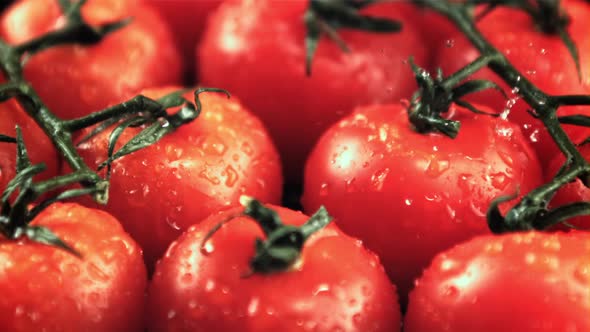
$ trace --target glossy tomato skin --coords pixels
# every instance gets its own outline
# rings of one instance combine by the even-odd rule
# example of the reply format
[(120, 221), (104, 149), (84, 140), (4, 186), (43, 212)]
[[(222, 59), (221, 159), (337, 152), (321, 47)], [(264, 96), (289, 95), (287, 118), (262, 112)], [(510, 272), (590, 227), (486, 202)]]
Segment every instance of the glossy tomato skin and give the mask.
[(408, 332), (445, 331), (514, 331), (531, 332), (586, 331), (590, 329), (590, 234), (582, 232), (566, 233), (518, 233), (499, 236), (481, 236), (438, 255), (417, 282), (416, 287), (410, 295), (410, 302), (405, 319), (404, 330)]
[(221, 4), (222, 0), (147, 0), (146, 2), (153, 6), (162, 16), (166, 21), (170, 27), (177, 43), (178, 47), (181, 51), (184, 59), (185, 70), (191, 77), (194, 72), (195, 56), (195, 50), (203, 32), (209, 15)]
[[(112, 104), (124, 101), (143, 88), (168, 84), (179, 84), (181, 79), (180, 63), (181, 59), (170, 32), (160, 16), (151, 8), (139, 4), (138, 0), (89, 0), (82, 8), (83, 17), (91, 24), (103, 24), (133, 16), (133, 21), (127, 26), (106, 37), (98, 44), (91, 46), (65, 46), (50, 48), (31, 57), (26, 63), (24, 73), (26, 78), (51, 110), (62, 118), (72, 118), (86, 115)], [(14, 4), (0, 17), (0, 36), (11, 44), (22, 43), (61, 26), (65, 23), (57, 2), (53, 0), (25, 0)]]
[(383, 102), (396, 102), (403, 98), (409, 98), (415, 89), (415, 81), (411, 70), (406, 60), (412, 55), (419, 64), (425, 64), (428, 55), (427, 44), (421, 40), (418, 28), (414, 26), (406, 4), (380, 4), (370, 6), (364, 14), (401, 19), (405, 29), (399, 34), (377, 34), (343, 29), (339, 33), (352, 51), (344, 54), (327, 36), (321, 39), (313, 62), (311, 79), (305, 75), (305, 27), (303, 18), (308, 2), (304, 0), (284, 1), (258, 1), (234, 0), (223, 3), (211, 17), (198, 51), (199, 63), (199, 75), (204, 85), (224, 87), (236, 95), (264, 121), (277, 145), (284, 163), (285, 175), (288, 182), (300, 182), (305, 158), (320, 135), (327, 127), (352, 110), (356, 105)]
[(0, 238), (0, 290), (3, 295), (0, 299), (0, 325), (5, 332), (46, 331), (50, 332), (105, 331), (143, 331), (143, 311), (147, 278), (139, 246), (125, 232), (115, 218), (104, 212), (83, 207), (74, 203), (64, 204), (57, 203), (49, 207), (34, 220), (33, 224), (47, 227), (82, 254), (81, 259), (60, 249), (23, 240), (17, 242)]
[[(148, 309), (149, 331), (242, 331), (246, 332), (269, 331), (296, 331), (311, 330), (320, 332), (327, 331), (400, 331), (400, 315), (395, 288), (389, 281), (377, 257), (362, 246), (361, 242), (345, 235), (333, 223), (316, 233), (305, 243), (300, 262), (292, 270), (270, 274), (254, 274), (248, 277), (243, 276), (249, 269), (249, 260), (253, 257), (255, 238), (264, 236), (254, 221), (242, 217), (236, 218), (225, 225), (202, 247), (203, 236), (217, 224), (231, 215), (243, 211), (239, 208), (210, 216), (207, 220), (193, 226), (170, 246), (165, 256), (158, 264), (149, 289)], [(301, 225), (309, 218), (301, 213), (273, 206), (285, 224)]]
[[(321, 138), (307, 161), (303, 200), (305, 211), (313, 211), (323, 204), (336, 219), (336, 223), (346, 232), (364, 241), (368, 247), (379, 255), (392, 281), (397, 285), (403, 303), (415, 279), (437, 253), (471, 237), (489, 232), (485, 215), (491, 201), (499, 196), (514, 194), (519, 190), (522, 195), (541, 184), (542, 176), (537, 158), (516, 125), (504, 120), (484, 115), (478, 115), (452, 105), (449, 117), (462, 123), (457, 137), (452, 139), (440, 134), (420, 134), (414, 131), (408, 121), (405, 107), (399, 104), (362, 107), (330, 128)], [(481, 110), (492, 111), (482, 106)]]
[[(543, 91), (551, 95), (568, 94), (590, 94), (590, 37), (587, 24), (590, 14), (590, 8), (585, 4), (572, 1), (563, 6), (572, 20), (567, 30), (578, 47), (582, 72), (582, 80), (579, 79), (573, 59), (558, 36), (548, 36), (538, 29), (527, 14), (514, 9), (501, 8), (494, 11), (480, 21), (478, 27), (487, 40), (504, 54), (513, 65), (528, 79)], [(555, 154), (559, 150), (545, 129), (541, 121), (534, 118), (526, 111), (531, 108), (518, 95), (518, 91), (504, 84), (491, 70), (484, 68), (471, 77), (475, 79), (485, 79), (492, 80), (500, 84), (512, 99), (507, 101), (496, 91), (490, 90), (474, 94), (465, 99), (488, 105), (498, 110), (509, 109), (508, 118), (521, 126), (522, 131), (529, 139), (536, 151), (544, 167)], [(445, 75), (450, 75), (480, 55), (460, 33), (451, 37), (453, 47), (443, 47), (438, 50), (438, 62), (436, 66), (441, 67)], [(590, 115), (590, 107), (569, 106), (560, 108), (557, 114), (562, 115), (581, 114)], [(586, 129), (566, 124), (565, 129), (572, 139), (579, 141), (584, 139), (582, 133)]]
[[(148, 269), (152, 269), (156, 260), (162, 256), (169, 244), (193, 223), (203, 219), (213, 212), (238, 204), (239, 197), (244, 194), (253, 196), (264, 202), (277, 203), (281, 201), (282, 180), (278, 154), (260, 121), (241, 105), (236, 98), (227, 99), (226, 95), (215, 93), (203, 93), (199, 95), (202, 103), (202, 112), (198, 118), (167, 135), (156, 144), (115, 161), (113, 165), (109, 193), (109, 203), (102, 208), (116, 216), (131, 235), (142, 246)], [(109, 134), (111, 128), (87, 142), (80, 145), (78, 151), (87, 163), (96, 167), (106, 159)], [(171, 87), (142, 91), (145, 96), (156, 98), (180, 89)], [(125, 130), (119, 141), (119, 147), (140, 131), (139, 127)], [(193, 101), (193, 95), (189, 93), (184, 97)], [(92, 204), (89, 200), (85, 198), (85, 204)]]
[[(549, 208), (556, 208), (565, 205), (583, 201), (588, 202), (590, 201), (590, 189), (584, 185), (580, 179), (576, 179), (576, 180), (563, 186), (557, 191), (549, 204)], [(546, 182), (550, 181), (555, 176), (559, 170), (565, 163), (565, 158), (563, 154), (559, 153), (552, 159), (546, 172)], [(566, 222), (577, 228), (586, 230), (590, 230), (590, 216), (585, 215), (568, 219)], [(586, 160), (590, 160), (590, 145), (583, 145), (579, 147), (579, 151)], [(569, 229), (566, 225), (561, 224), (556, 226), (557, 229)]]
[[(35, 179), (46, 179), (58, 174), (59, 166), (58, 156), (50, 140), (31, 118), (13, 101), (0, 103), (0, 134), (12, 137), (16, 137), (16, 133), (15, 126), (19, 126), (22, 131), (24, 141), (30, 158), (33, 164), (44, 163), (47, 169)], [(13, 179), (16, 174), (16, 144), (12, 143), (4, 143), (0, 142), (0, 193), (4, 191), (9, 181)]]

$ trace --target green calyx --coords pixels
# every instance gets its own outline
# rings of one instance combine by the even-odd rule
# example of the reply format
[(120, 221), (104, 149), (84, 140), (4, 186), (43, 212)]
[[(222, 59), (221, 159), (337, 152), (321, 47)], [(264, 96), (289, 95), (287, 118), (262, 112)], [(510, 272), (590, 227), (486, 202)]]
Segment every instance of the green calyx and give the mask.
[(345, 28), (367, 31), (375, 33), (391, 33), (400, 31), (403, 28), (401, 23), (392, 19), (361, 15), (360, 10), (372, 4), (379, 2), (379, 0), (310, 0), (308, 8), (304, 16), (304, 21), (306, 26), (307, 32), (305, 40), (306, 52), (306, 74), (310, 77), (313, 57), (317, 49), (319, 40), (324, 33), (334, 42), (338, 45), (343, 52), (351, 52), (346, 44), (338, 34), (338, 29)]
[(255, 199), (243, 195), (240, 200), (245, 210), (240, 214), (236, 216), (232, 216), (219, 224), (206, 235), (202, 243), (204, 245), (215, 232), (224, 224), (239, 216), (245, 216), (250, 218), (260, 226), (264, 233), (265, 239), (257, 238), (255, 241), (255, 254), (250, 261), (251, 272), (265, 274), (288, 271), (299, 260), (305, 242), (308, 238), (331, 222), (332, 218), (323, 206), (310, 217), (305, 224), (300, 226), (284, 225), (276, 211), (265, 206)]
[(491, 88), (500, 92), (505, 96), (504, 92), (496, 83), (485, 80), (471, 80), (457, 85), (457, 77), (444, 78), (441, 69), (434, 78), (430, 73), (416, 65), (411, 57), (409, 61), (415, 76), (419, 89), (413, 96), (408, 111), (409, 121), (419, 133), (424, 133), (439, 132), (451, 138), (456, 138), (460, 128), (460, 122), (444, 118), (442, 115), (448, 111), (452, 103), (462, 106), (475, 113), (496, 116), (498, 114), (492, 114), (481, 111), (467, 101), (461, 99), (466, 95)]
[[(17, 168), (17, 174), (8, 184), (1, 197), (0, 220), (0, 233), (4, 237), (10, 239), (17, 239), (23, 237), (27, 238), (34, 242), (40, 243), (56, 247), (64, 250), (78, 257), (81, 257), (80, 253), (64, 242), (51, 231), (47, 228), (42, 226), (31, 226), (30, 222), (43, 210), (39, 207), (48, 205), (44, 202), (33, 208), (28, 207), (32, 202), (39, 197), (42, 193), (33, 181), (34, 176), (43, 172), (46, 168), (44, 164), (33, 165), (30, 160), (23, 139), (21, 129), (17, 126), (16, 130), (17, 158), (16, 162)], [(10, 201), (14, 198), (13, 202)]]

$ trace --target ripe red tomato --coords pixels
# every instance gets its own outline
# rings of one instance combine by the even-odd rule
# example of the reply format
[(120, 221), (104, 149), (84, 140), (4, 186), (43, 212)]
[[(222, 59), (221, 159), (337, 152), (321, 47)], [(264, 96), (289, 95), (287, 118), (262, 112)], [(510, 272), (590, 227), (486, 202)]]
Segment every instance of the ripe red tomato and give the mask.
[[(461, 129), (455, 140), (441, 134), (418, 134), (408, 121), (405, 105), (393, 104), (362, 107), (330, 128), (321, 138), (308, 159), (305, 176), (303, 202), (306, 211), (312, 211), (323, 205), (335, 216), (337, 224), (347, 233), (364, 241), (368, 247), (379, 255), (391, 279), (398, 287), (403, 304), (415, 278), (437, 253), (476, 235), (488, 233), (486, 214), (490, 202), (499, 196), (513, 194), (519, 190), (522, 195), (541, 184), (542, 176), (537, 158), (516, 125), (504, 120), (485, 115), (477, 115), (455, 105), (451, 106), (448, 117), (461, 122)], [(479, 108), (487, 112), (492, 111), (484, 107)]]
[(194, 73), (195, 57), (195, 48), (203, 33), (209, 14), (219, 6), (222, 0), (148, 0), (147, 2), (156, 8), (170, 26), (176, 40), (177, 44), (183, 55), (185, 63), (185, 69), (190, 76)]
[[(564, 205), (582, 201), (589, 202), (590, 200), (590, 189), (584, 185), (580, 179), (576, 179), (575, 181), (565, 185), (558, 190), (549, 205), (549, 208), (556, 208)], [(549, 181), (556, 175), (560, 168), (565, 163), (565, 158), (563, 154), (559, 152), (552, 160), (546, 173), (546, 180)], [(577, 228), (588, 230), (590, 230), (590, 216), (586, 215), (586, 216), (575, 217), (567, 220), (567, 223)], [(580, 153), (586, 160), (590, 160), (590, 145), (584, 145), (579, 148)], [(566, 225), (558, 225), (557, 229), (567, 229)]]
[(403, 32), (379, 34), (344, 29), (338, 32), (350, 49), (350, 53), (343, 53), (336, 44), (327, 37), (321, 38), (313, 62), (311, 78), (305, 75), (305, 37), (306, 29), (303, 18), (309, 2), (304, 0), (284, 1), (251, 1), (241, 0), (224, 2), (211, 17), (198, 52), (199, 62), (199, 76), (204, 84), (210, 86), (221, 86), (236, 95), (264, 121), (280, 151), (288, 182), (300, 182), (305, 159), (315, 142), (326, 128), (358, 105), (382, 102), (396, 102), (403, 98), (409, 98), (414, 91), (416, 86), (412, 71), (406, 62), (409, 56), (414, 56), (417, 63), (426, 64), (428, 55), (427, 44), (420, 40), (419, 30), (408, 15), (407, 4), (375, 4), (364, 9), (363, 14), (403, 20)]
[[(124, 100), (143, 88), (167, 84), (177, 84), (181, 81), (180, 58), (172, 37), (164, 22), (154, 10), (143, 5), (137, 5), (137, 0), (89, 0), (82, 8), (82, 13), (87, 22), (95, 25), (109, 23), (129, 17), (133, 17), (133, 21), (126, 27), (109, 35), (98, 44), (90, 47), (76, 45), (51, 48), (32, 56), (26, 63), (24, 73), (42, 99), (53, 112), (63, 118), (72, 118), (85, 115)], [(23, 43), (64, 25), (65, 21), (56, 0), (24, 0), (14, 4), (0, 18), (0, 36), (11, 44)]]
[[(536, 27), (529, 15), (516, 9), (500, 8), (487, 15), (477, 25), (486, 39), (506, 56), (511, 63), (528, 79), (545, 92), (553, 95), (566, 94), (590, 94), (590, 37), (587, 24), (590, 14), (590, 9), (586, 4), (570, 2), (564, 7), (571, 20), (568, 31), (578, 47), (582, 72), (582, 81), (578, 79), (575, 63), (559, 36), (545, 34)], [(474, 94), (465, 99), (491, 106), (495, 109), (501, 110), (506, 108), (511, 109), (507, 117), (520, 125), (523, 132), (529, 139), (544, 166), (558, 150), (542, 123), (526, 112), (530, 108), (518, 95), (518, 91), (513, 90), (513, 97), (508, 103), (494, 91), (487, 91)], [(463, 35), (457, 34), (451, 38), (453, 47), (443, 47), (438, 50), (438, 65), (446, 75), (450, 75), (480, 55)], [(471, 77), (475, 79), (486, 79), (495, 81), (508, 92), (512, 90), (490, 70), (485, 68)], [(583, 114), (590, 115), (590, 107), (570, 107), (559, 108), (558, 115)], [(566, 126), (566, 130), (572, 138), (578, 140), (583, 128), (574, 126)]]
[(531, 232), (510, 234), (499, 236), (481, 236), (438, 255), (416, 284), (416, 288), (412, 291), (404, 326), (405, 332), (456, 331), (520, 331), (524, 332), (541, 331), (590, 331), (590, 234), (581, 232), (552, 234)]
[[(361, 242), (344, 234), (332, 224), (314, 234), (305, 242), (299, 263), (288, 271), (244, 276), (254, 255), (255, 240), (263, 235), (261, 229), (253, 220), (243, 217), (237, 217), (224, 225), (202, 246), (205, 234), (222, 221), (244, 209), (238, 208), (214, 215), (192, 227), (170, 246), (165, 256), (158, 264), (149, 289), (148, 302), (149, 331), (242, 331), (246, 332), (263, 331), (371, 331), (400, 331), (400, 313), (394, 286), (389, 281), (377, 257), (362, 246)], [(309, 218), (301, 213), (278, 207), (273, 207), (286, 225), (301, 225)]]
[(33, 220), (32, 225), (45, 226), (84, 256), (79, 258), (63, 250), (23, 239), (16, 241), (0, 238), (0, 311), (0, 325), (3, 331), (19, 332), (32, 331), (143, 331), (143, 309), (147, 278), (139, 247), (124, 231), (116, 219), (104, 212), (72, 204), (57, 203), (50, 206)]
[[(29, 116), (13, 101), (9, 101), (0, 104), (0, 134), (12, 137), (16, 136), (15, 125), (20, 126), (29, 156), (33, 164), (45, 163), (47, 169), (36, 178), (37, 180), (49, 178), (58, 174), (59, 164), (57, 153), (52, 144), (45, 134)], [(13, 179), (16, 173), (16, 144), (0, 142), (0, 194), (4, 191), (9, 181)]]
[[(281, 201), (282, 181), (279, 156), (261, 122), (240, 104), (235, 98), (229, 99), (223, 94), (211, 93), (201, 93), (202, 114), (191, 123), (184, 125), (155, 144), (117, 160), (113, 164), (109, 193), (109, 204), (101, 207), (119, 219), (125, 228), (142, 247), (148, 269), (152, 269), (157, 259), (161, 257), (170, 243), (192, 224), (221, 209), (237, 204), (240, 196), (245, 194), (254, 196), (265, 202), (277, 203)], [(98, 165), (107, 159), (108, 140), (112, 128), (80, 145), (78, 151), (89, 165)], [(145, 96), (156, 98), (160, 97), (179, 89), (170, 87), (143, 91)], [(127, 128), (119, 139), (119, 147), (139, 132), (141, 128)], [(189, 92), (185, 98), (193, 100), (193, 95)]]

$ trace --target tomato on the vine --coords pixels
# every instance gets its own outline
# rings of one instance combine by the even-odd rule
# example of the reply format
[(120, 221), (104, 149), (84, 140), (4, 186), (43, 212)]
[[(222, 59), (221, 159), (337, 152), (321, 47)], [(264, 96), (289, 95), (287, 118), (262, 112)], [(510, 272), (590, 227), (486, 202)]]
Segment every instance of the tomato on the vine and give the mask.
[[(33, 164), (45, 163), (47, 169), (35, 179), (46, 179), (58, 174), (59, 164), (57, 153), (51, 142), (42, 130), (14, 101), (9, 101), (0, 104), (0, 135), (3, 135), (14, 138), (16, 134), (15, 128), (18, 124), (23, 133), (23, 139), (27, 147), (29, 156)], [(17, 149), (15, 143), (4, 142), (0, 142), (0, 193), (4, 192), (8, 183), (13, 179), (16, 173), (16, 169)]]
[[(542, 175), (538, 160), (516, 125), (503, 119), (473, 113), (453, 104), (447, 114), (448, 119), (460, 121), (462, 127), (454, 139), (438, 133), (420, 134), (414, 130), (408, 119), (406, 105), (393, 104), (361, 107), (331, 127), (321, 138), (307, 161), (304, 186), (303, 203), (306, 211), (312, 211), (323, 205), (335, 216), (337, 224), (347, 233), (364, 241), (368, 247), (379, 255), (391, 279), (398, 287), (403, 303), (415, 279), (437, 253), (471, 237), (489, 232), (486, 221), (486, 213), (491, 201), (503, 195), (524, 194), (542, 183)], [(487, 107), (478, 106), (481, 111), (492, 112)]]
[[(53, 47), (32, 55), (27, 60), (24, 66), (24, 75), (51, 111), (63, 118), (73, 118), (85, 115), (124, 100), (144, 88), (158, 85), (179, 84), (181, 80), (180, 55), (174, 44), (173, 37), (160, 16), (151, 8), (136, 0), (88, 0), (81, 9), (84, 18), (89, 24), (96, 25), (110, 23), (132, 17), (132, 21), (125, 27), (110, 34), (97, 44), (92, 46), (68, 45)], [(55, 29), (63, 27), (66, 22), (59, 5), (59, 1), (51, 0), (24, 0), (15, 3), (4, 12), (0, 18), (0, 36), (8, 43), (13, 45), (23, 43)]]
[[(573, 58), (559, 35), (545, 33), (529, 15), (521, 10), (509, 8), (497, 8), (479, 21), (477, 25), (484, 37), (495, 47), (504, 54), (511, 63), (529, 80), (543, 91), (551, 95), (590, 94), (590, 36), (587, 23), (590, 18), (590, 9), (587, 4), (571, 1), (562, 5), (569, 21), (567, 31), (577, 46), (582, 74), (580, 79)], [(540, 120), (536, 119), (527, 112), (531, 107), (519, 96), (519, 91), (507, 86), (487, 67), (470, 76), (474, 79), (486, 79), (495, 81), (509, 93), (512, 91), (511, 99), (506, 101), (493, 92), (487, 91), (474, 94), (465, 99), (488, 105), (498, 110), (509, 109), (508, 118), (521, 126), (522, 131), (529, 139), (536, 151), (543, 165), (547, 164), (550, 158), (554, 156), (558, 149)], [(479, 54), (465, 37), (458, 33), (450, 38), (453, 47), (441, 47), (438, 51), (436, 66), (441, 68), (446, 75), (450, 75), (477, 58)], [(558, 115), (585, 114), (590, 116), (590, 108), (577, 106), (559, 107)], [(565, 129), (572, 139), (579, 141), (584, 128), (566, 124)]]
[[(362, 246), (360, 241), (343, 234), (335, 225), (331, 224), (313, 234), (305, 242), (298, 261), (286, 270), (263, 274), (256, 272), (249, 274), (252, 260), (255, 255), (255, 243), (265, 238), (260, 226), (251, 219), (241, 216), (234, 216), (244, 209), (240, 208), (216, 214), (193, 226), (171, 245), (165, 256), (158, 264), (148, 292), (148, 323), (150, 331), (242, 331), (246, 332), (269, 331), (338, 331), (381, 332), (400, 331), (400, 315), (395, 288), (388, 279), (377, 257)], [(300, 226), (309, 218), (299, 212), (279, 207), (272, 207), (286, 225)], [(206, 241), (206, 234), (222, 222), (227, 222)]]
[[(199, 95), (203, 110), (198, 118), (167, 135), (155, 144), (114, 161), (111, 172), (108, 204), (97, 208), (104, 209), (118, 218), (129, 233), (142, 246), (148, 269), (152, 269), (157, 259), (161, 257), (168, 245), (193, 223), (203, 219), (212, 213), (238, 203), (239, 197), (245, 194), (255, 196), (264, 202), (279, 203), (281, 199), (282, 180), (279, 156), (261, 122), (246, 109), (233, 96), (230, 100), (223, 94), (206, 92)], [(109, 137), (114, 127), (110, 128), (79, 145), (78, 151), (89, 165), (97, 166), (107, 159)], [(142, 93), (147, 97), (158, 98), (180, 89), (169, 87), (146, 90)], [(143, 128), (126, 128), (117, 143), (116, 148), (127, 142)], [(193, 100), (193, 94), (186, 93), (187, 100)], [(92, 130), (88, 128), (81, 136)]]
[(330, 125), (359, 105), (384, 102), (396, 102), (403, 98), (409, 98), (416, 87), (412, 72), (406, 61), (412, 55), (418, 63), (427, 63), (428, 47), (420, 38), (419, 28), (413, 23), (414, 9), (405, 4), (377, 3), (361, 10), (362, 14), (402, 21), (402, 31), (395, 33), (375, 33), (346, 29), (338, 29), (338, 34), (350, 49), (350, 53), (342, 52), (337, 43), (324, 36), (320, 39), (311, 67), (311, 77), (306, 76), (306, 26), (303, 17), (310, 2), (305, 0), (279, 1), (260, 0), (256, 1), (226, 1), (212, 14), (198, 51), (198, 62), (199, 77), (205, 85), (222, 87), (240, 97), (244, 104), (259, 116), (268, 128), (280, 151), (287, 182), (300, 182), (305, 158), (323, 131)]
[(147, 277), (139, 246), (125, 232), (116, 219), (104, 212), (72, 204), (57, 203), (48, 207), (32, 221), (31, 226), (45, 226), (83, 256), (78, 257), (61, 249), (23, 239), (16, 241), (0, 237), (0, 294), (0, 324), (2, 331), (11, 332), (46, 331), (93, 331), (97, 332), (112, 331), (142, 332), (144, 327), (143, 316)]
[(584, 232), (547, 234), (534, 232), (509, 234), (500, 236), (481, 236), (438, 255), (416, 283), (416, 288), (412, 291), (404, 326), (405, 332), (456, 331), (478, 331), (483, 332), (510, 331), (537, 332), (590, 331), (590, 233)]
[[(549, 208), (557, 208), (561, 206), (578, 202), (590, 202), (590, 190), (579, 178), (574, 181), (563, 186), (556, 192), (549, 204)], [(565, 156), (560, 152), (552, 159), (546, 172), (546, 181), (550, 181), (555, 176), (566, 161)], [(566, 229), (570, 226), (581, 229), (590, 230), (590, 215), (585, 215), (571, 218), (566, 221), (569, 225), (569, 226), (561, 224), (556, 227), (560, 229)], [(579, 147), (579, 151), (584, 158), (588, 161), (590, 161), (590, 145), (583, 145)]]

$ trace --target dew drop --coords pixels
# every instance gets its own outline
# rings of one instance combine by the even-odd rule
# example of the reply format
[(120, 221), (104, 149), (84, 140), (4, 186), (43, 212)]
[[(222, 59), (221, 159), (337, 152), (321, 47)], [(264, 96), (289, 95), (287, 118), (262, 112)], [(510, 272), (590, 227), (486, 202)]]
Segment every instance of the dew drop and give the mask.
[(501, 150), (497, 152), (500, 157), (508, 167), (513, 167), (514, 165), (514, 161), (512, 157), (508, 152), (502, 151)]
[(328, 183), (322, 183), (320, 187), (319, 195), (322, 196), (327, 196), (329, 192), (329, 187)]
[(531, 265), (535, 263), (536, 261), (536, 255), (533, 253), (527, 253), (525, 256), (525, 260), (526, 264)]
[(443, 271), (448, 271), (452, 269), (456, 266), (456, 262), (454, 260), (448, 259), (444, 259), (441, 264), (440, 269)]
[(411, 206), (413, 202), (413, 200), (408, 198), (407, 197), (404, 201), (405, 205), (407, 206)]
[(176, 311), (174, 310), (169, 310), (167, 316), (167, 317), (169, 320), (174, 318), (176, 315)]
[(447, 212), (449, 216), (452, 220), (454, 220), (456, 216), (456, 210), (454, 208), (447, 204), (446, 207)]
[(320, 294), (325, 295), (324, 293), (328, 293), (330, 290), (330, 286), (327, 284), (319, 284), (313, 292), (314, 297), (315, 296), (320, 295)]
[(441, 175), (450, 168), (450, 164), (449, 160), (445, 159), (441, 159), (435, 158), (430, 161), (428, 165), (425, 173), (429, 176), (432, 177), (438, 177)]
[(509, 183), (508, 178), (505, 173), (497, 173), (490, 175), (490, 176), (493, 187), (499, 190), (504, 190), (508, 184)]
[(253, 297), (250, 301), (247, 308), (248, 315), (253, 316), (258, 312), (259, 304), (259, 298), (257, 297)]
[(350, 179), (345, 181), (345, 188), (346, 192), (347, 192), (351, 193), (356, 191), (357, 189), (355, 183), (356, 178), (352, 178)]
[(24, 314), (25, 310), (25, 309), (22, 305), (18, 305), (15, 309), (15, 315), (18, 316), (22, 316)]
[(388, 168), (384, 168), (374, 173), (371, 178), (371, 183), (375, 190), (380, 191), (382, 190), (385, 180), (390, 171), (390, 169)]
[(581, 283), (583, 285), (587, 287), (590, 283), (590, 264), (586, 263), (582, 264), (575, 269), (574, 274), (575, 279)]
[(225, 169), (224, 174), (226, 175), (226, 179), (225, 184), (228, 187), (233, 187), (237, 181), (239, 177), (239, 176), (235, 169), (230, 165), (228, 165)]
[(211, 240), (207, 240), (203, 246), (201, 246), (201, 253), (205, 255), (208, 255), (214, 252), (215, 248)]
[(215, 282), (213, 280), (210, 279), (206, 282), (205, 286), (205, 290), (209, 292), (213, 291), (215, 288)]
[(459, 290), (456, 286), (452, 285), (449, 285), (445, 287), (443, 294), (448, 297), (454, 297), (458, 296), (459, 292)]
[(445, 41), (445, 47), (450, 48), (452, 48), (455, 44), (455, 40), (453, 39), (449, 39)]
[(248, 142), (244, 142), (241, 146), (241, 151), (245, 153), (248, 156), (252, 156), (253, 154), (253, 150), (251, 146)]

